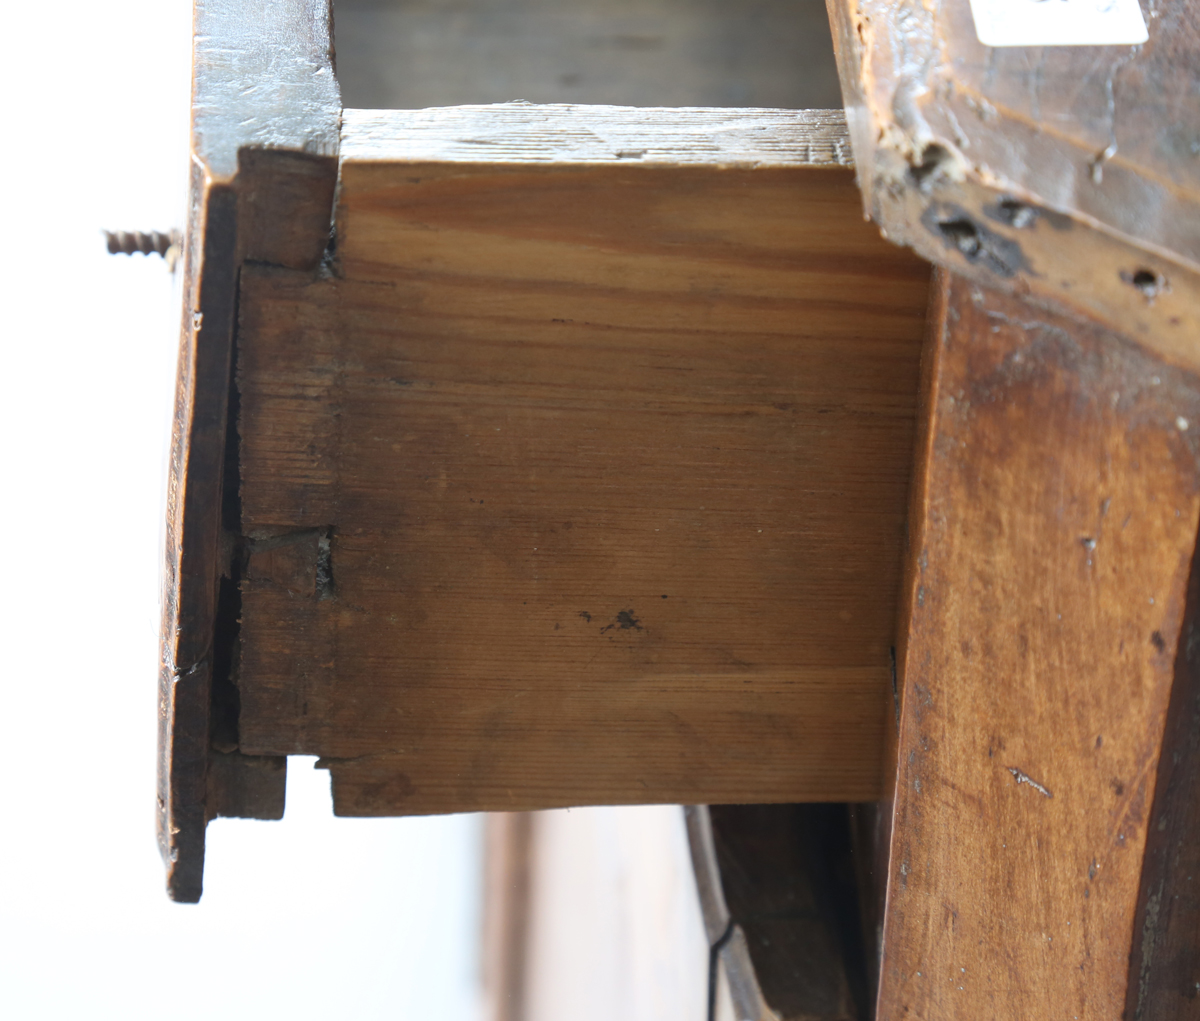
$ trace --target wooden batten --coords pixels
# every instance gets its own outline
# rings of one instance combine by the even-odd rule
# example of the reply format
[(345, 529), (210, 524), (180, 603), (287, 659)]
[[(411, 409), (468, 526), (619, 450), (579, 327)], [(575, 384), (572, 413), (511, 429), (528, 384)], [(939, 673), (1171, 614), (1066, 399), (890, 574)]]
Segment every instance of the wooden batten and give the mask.
[(332, 771), (336, 812), (357, 815), (533, 808), (590, 803), (866, 800), (877, 797), (928, 269), (863, 223), (838, 113), (596, 108), (513, 106), (345, 114), (332, 274), (249, 267), (242, 273), (238, 369), (242, 523), (249, 553), (241, 585), (240, 738), (244, 753), (320, 755)]

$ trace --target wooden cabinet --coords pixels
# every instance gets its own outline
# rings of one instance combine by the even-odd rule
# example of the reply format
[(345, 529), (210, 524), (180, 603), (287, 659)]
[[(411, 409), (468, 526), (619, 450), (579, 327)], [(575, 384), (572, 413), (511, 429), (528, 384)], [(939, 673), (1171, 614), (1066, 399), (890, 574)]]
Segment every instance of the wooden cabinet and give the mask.
[[(941, 7), (830, 0), (847, 111), (505, 104), (413, 110), (342, 110), (324, 0), (198, 4), (191, 219), (184, 247), (184, 311), (171, 487), (161, 702), (160, 838), (175, 898), (200, 897), (205, 822), (218, 814), (279, 817), (285, 755), (317, 754), (331, 771), (338, 814), (377, 815), (625, 804), (879, 803), (874, 869), (860, 869), (865, 978), (878, 1018), (1183, 1017), (1193, 1010), (1195, 901), (1186, 886), (1193, 835), (1192, 563), (1199, 516), (1195, 158), (1195, 37), (1182, 2), (1151, 10), (1149, 43), (1132, 49), (993, 51), (977, 42), (966, 1)], [(559, 76), (551, 99), (577, 87)]]

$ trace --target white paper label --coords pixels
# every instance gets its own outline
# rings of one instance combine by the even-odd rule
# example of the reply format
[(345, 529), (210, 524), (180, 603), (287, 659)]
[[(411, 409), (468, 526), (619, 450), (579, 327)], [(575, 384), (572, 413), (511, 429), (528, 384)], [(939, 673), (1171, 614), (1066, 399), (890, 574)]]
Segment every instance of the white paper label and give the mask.
[(1147, 27), (1137, 0), (970, 0), (977, 36), (984, 45), (995, 47), (1028, 46), (1087, 46), (1140, 44), (1148, 40)]

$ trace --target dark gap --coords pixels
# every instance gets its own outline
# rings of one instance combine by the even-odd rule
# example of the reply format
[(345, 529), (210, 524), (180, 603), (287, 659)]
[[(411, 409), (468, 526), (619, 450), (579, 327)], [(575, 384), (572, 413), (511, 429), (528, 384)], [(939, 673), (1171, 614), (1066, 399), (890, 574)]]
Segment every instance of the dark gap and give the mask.
[(240, 584), (244, 560), (241, 537), (240, 460), (240, 439), (238, 428), (240, 409), (240, 393), (237, 385), (238, 357), (237, 323), (235, 319), (232, 341), (224, 456), (222, 473), (221, 522), (222, 544), (227, 558), (219, 584), (213, 641), (213, 670), (210, 699), (210, 745), (214, 750), (227, 753), (237, 751), (239, 744), (240, 695), (236, 676), (240, 635), (241, 599)]
[(236, 751), (239, 746), (240, 697), (235, 674), (241, 604), (241, 595), (239, 583), (232, 578), (221, 577), (214, 633), (213, 674), (211, 688), (210, 732), (210, 745), (214, 750), (227, 753)]
[(1131, 274), (1122, 273), (1122, 278), (1136, 288), (1146, 297), (1152, 299), (1167, 289), (1166, 280), (1162, 275), (1150, 269), (1142, 268)]
[(743, 928), (763, 997), (779, 1016), (836, 1019), (850, 1017), (868, 1021), (872, 1009), (859, 887), (860, 871), (851, 830), (850, 806), (843, 804), (797, 804), (756, 806), (710, 806), (714, 839), (724, 892), (733, 923)]
[(550, 0), (334, 0), (337, 72), (345, 107), (363, 109), (405, 109), (515, 101), (646, 106), (770, 107), (798, 109), (831, 109), (843, 106), (824, 0)]

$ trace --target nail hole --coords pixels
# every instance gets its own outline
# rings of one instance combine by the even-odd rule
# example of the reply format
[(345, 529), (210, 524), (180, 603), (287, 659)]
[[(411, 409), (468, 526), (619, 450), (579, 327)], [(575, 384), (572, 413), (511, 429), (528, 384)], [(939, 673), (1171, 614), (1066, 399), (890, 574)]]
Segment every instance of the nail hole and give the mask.
[(1146, 298), (1151, 299), (1169, 290), (1166, 278), (1151, 269), (1141, 268), (1131, 274), (1123, 272), (1121, 276), (1123, 280), (1138, 289)]
[(947, 173), (954, 163), (954, 159), (950, 152), (939, 144), (933, 143), (925, 147), (921, 154), (921, 162), (910, 168), (911, 177), (922, 191), (928, 191), (937, 178)]
[(961, 218), (952, 220), (939, 222), (938, 227), (943, 236), (953, 243), (966, 257), (973, 258), (979, 254), (982, 244), (977, 226), (968, 219)]
[(1007, 223), (1017, 229), (1022, 229), (1032, 226), (1038, 218), (1038, 213), (1036, 209), (1016, 199), (1010, 198), (1003, 198), (997, 205), (998, 218), (1003, 222)]

